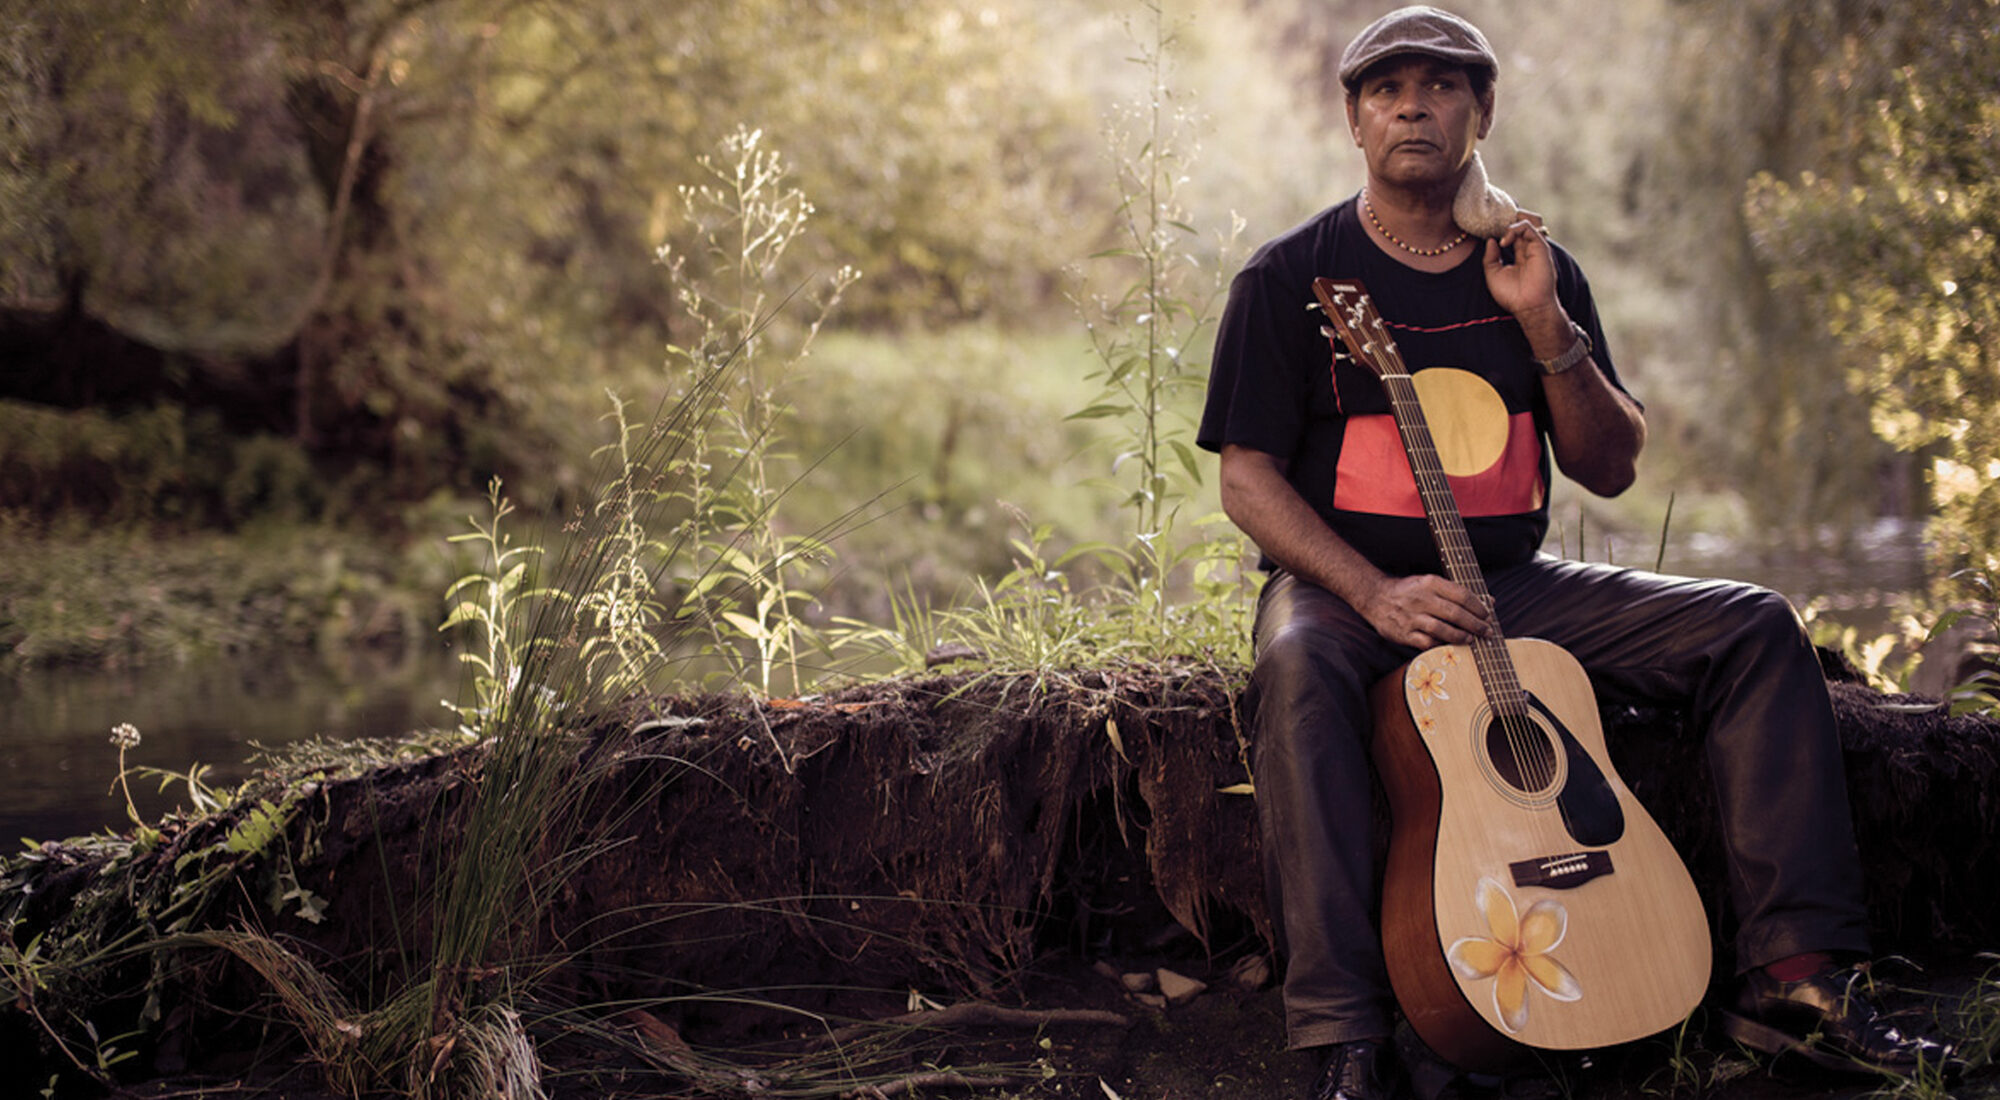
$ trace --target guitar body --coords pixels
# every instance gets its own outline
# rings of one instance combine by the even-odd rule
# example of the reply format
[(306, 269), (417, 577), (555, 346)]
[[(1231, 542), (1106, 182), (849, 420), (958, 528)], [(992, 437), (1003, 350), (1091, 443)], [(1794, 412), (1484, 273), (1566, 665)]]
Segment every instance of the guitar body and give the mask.
[(1700, 898), (1678, 854), (1617, 775), (1606, 752), (1594, 696), (1580, 666), (1566, 651), (1545, 641), (1518, 638), (1505, 642), (1527, 704), (1494, 707), (1481, 682), (1471, 646), (1444, 646), (1426, 651), (1375, 687), (1376, 761), (1391, 800), (1394, 827), (1384, 889), (1382, 939), (1393, 988), (1411, 1026), (1440, 1056), (1467, 1069), (1498, 1069), (1519, 1060), (1523, 1047), (1562, 1050), (1600, 1047), (1645, 1037), (1682, 1022), (1703, 996), (1709, 977), (1710, 933)]

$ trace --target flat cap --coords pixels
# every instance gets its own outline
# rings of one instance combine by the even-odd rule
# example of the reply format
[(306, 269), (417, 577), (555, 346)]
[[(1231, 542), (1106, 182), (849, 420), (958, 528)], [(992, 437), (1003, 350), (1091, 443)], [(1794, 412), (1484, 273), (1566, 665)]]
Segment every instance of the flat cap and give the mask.
[(1416, 4), (1388, 13), (1364, 29), (1350, 42), (1341, 56), (1338, 73), (1341, 84), (1351, 90), (1364, 71), (1378, 60), (1397, 54), (1421, 54), (1469, 67), (1482, 67), (1497, 75), (1497, 59), (1483, 34), (1474, 25), (1460, 17), (1430, 6)]

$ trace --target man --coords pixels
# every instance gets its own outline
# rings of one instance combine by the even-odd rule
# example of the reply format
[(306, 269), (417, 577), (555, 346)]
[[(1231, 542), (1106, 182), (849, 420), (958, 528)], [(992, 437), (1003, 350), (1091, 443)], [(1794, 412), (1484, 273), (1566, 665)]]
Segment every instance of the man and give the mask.
[[(1220, 328), (1199, 443), (1221, 455), (1221, 498), (1230, 518), (1260, 546), (1269, 573), (1255, 624), (1253, 762), (1269, 889), (1289, 961), (1284, 989), (1289, 1045), (1324, 1057), (1314, 1099), (1393, 1097), (1404, 1087), (1389, 1044), (1394, 1012), (1377, 933), (1377, 870), (1370, 842), (1369, 686), (1424, 648), (1503, 633), (1554, 641), (1580, 660), (1601, 695), (1677, 700), (1689, 706), (1705, 736), (1725, 837), (1741, 991), (1728, 1018), (1731, 1034), (1766, 1050), (1801, 1049), (1820, 1060), (1905, 1074), (1945, 1056), (1940, 1045), (1900, 1033), (1879, 1017), (1842, 962), (1867, 956), (1865, 917), (1835, 724), (1816, 656), (1793, 609), (1764, 589), (1559, 560), (1542, 553), (1550, 463), (1594, 493), (1613, 496), (1631, 485), (1646, 432), (1641, 406), (1621, 386), (1582, 270), (1525, 215), (1476, 236), (1452, 211), (1494, 120), (1498, 63), (1481, 31), (1450, 13), (1414, 6), (1386, 15), (1356, 36), (1339, 63), (1350, 130), (1367, 163), (1360, 192), (1263, 246), (1235, 279)], [(1443, 576), (1378, 378), (1328, 347), (1310, 285), (1316, 276), (1361, 279), (1414, 372), (1447, 366), (1431, 425), (1493, 599), (1490, 609)]]

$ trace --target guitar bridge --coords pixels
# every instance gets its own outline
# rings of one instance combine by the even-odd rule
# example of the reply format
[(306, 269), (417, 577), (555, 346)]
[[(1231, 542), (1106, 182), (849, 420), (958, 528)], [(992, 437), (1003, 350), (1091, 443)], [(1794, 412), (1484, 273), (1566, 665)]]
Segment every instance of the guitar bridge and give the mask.
[(1515, 885), (1519, 887), (1539, 887), (1551, 889), (1573, 889), (1599, 877), (1613, 873), (1612, 861), (1607, 851), (1591, 850), (1513, 862), (1509, 866)]

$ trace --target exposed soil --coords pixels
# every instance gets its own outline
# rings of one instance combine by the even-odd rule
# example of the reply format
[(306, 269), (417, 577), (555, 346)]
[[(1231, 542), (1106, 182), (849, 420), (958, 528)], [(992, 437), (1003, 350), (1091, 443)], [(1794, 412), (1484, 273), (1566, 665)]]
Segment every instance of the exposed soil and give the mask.
[[(555, 836), (596, 835), (608, 844), (552, 895), (526, 956), (560, 959), (536, 984), (537, 1003), (608, 1006), (556, 1022), (524, 1009), (557, 1096), (847, 1096), (968, 1094), (1019, 1099), (1303, 1096), (1312, 1066), (1286, 1052), (1276, 981), (1242, 983), (1234, 969), (1269, 952), (1251, 800), (1225, 790), (1245, 780), (1230, 685), (1202, 669), (1096, 670), (1054, 680), (961, 676), (865, 685), (821, 699), (757, 702), (739, 697), (646, 700), (565, 742), (576, 767), (603, 776), (587, 809)], [(118, 857), (88, 846), (56, 847), (0, 867), (0, 919), (14, 919), (17, 946), (40, 934), (48, 953), (105, 940), (161, 911), (198, 869), (226, 871), (239, 885), (205, 898), (187, 928), (259, 928), (297, 945), (362, 1005), (425, 965), (430, 930), (424, 898), (488, 766), (484, 748), (356, 768), (354, 757), (299, 762), (211, 819), (169, 825), (155, 848)], [(1881, 974), (1918, 1008), (1946, 1004), (1977, 975), (1977, 949), (2000, 941), (2000, 727), (1835, 683), (1878, 943), (1939, 962), (1929, 975), (1887, 966)], [(50, 1016), (122, 1035), (151, 992), (163, 1011), (138, 1041), (131, 1076), (168, 1075), (142, 1095), (312, 1096), (319, 1087), (272, 1021), (267, 985), (241, 966), (214, 958), (190, 968), (109, 967), (40, 994)], [(1876, 1086), (1778, 1076), (1699, 1035), (1551, 1063), (1555, 1089), (1573, 1097), (1702, 1096), (1756, 1098), (1865, 1094)], [(1616, 765), (1681, 848), (1713, 903), (1723, 895), (1700, 755), (1671, 712), (1605, 709)], [(0, 1061), (35, 1066), (37, 1084), (59, 1066), (19, 1002), (0, 1006)], [(975, 1002), (1028, 1011), (1027, 1021), (941, 1026), (934, 1016), (842, 1033), (838, 1028)], [(1164, 968), (1207, 984), (1185, 1004), (1148, 1005), (1119, 979)], [(261, 800), (289, 800), (282, 844), (228, 852)], [(274, 882), (320, 900), (320, 921), (278, 896)], [(1548, 1092), (1548, 1079), (1522, 1079), (1508, 1094)], [(1983, 1078), (1953, 1095), (1999, 1096)]]
[[(1249, 989), (1232, 972), (1239, 965), (1191, 958), (1183, 941), (1154, 952), (1123, 956), (1112, 975), (1068, 952), (1046, 958), (1024, 976), (1021, 1022), (1000, 1026), (934, 1026), (917, 1033), (895, 1027), (895, 1057), (881, 1057), (881, 1035), (854, 1039), (863, 1067), (852, 1081), (873, 1080), (890, 1096), (1008, 1100), (1283, 1100), (1306, 1097), (1314, 1069), (1307, 1055), (1282, 1051), (1282, 1009), (1275, 985)], [(1502, 1081), (1455, 1079), (1404, 1035), (1401, 1039), (1419, 1100), (1445, 1095), (1473, 1098), (1795, 1100), (1888, 1095), (1893, 1086), (1880, 1080), (1835, 1078), (1804, 1068), (1748, 1059), (1718, 1039), (1696, 1034), (1680, 1043), (1668, 1035), (1582, 1058), (1551, 1059), (1545, 1066)], [(622, 1050), (554, 1046), (548, 1051), (550, 1088), (555, 1097), (642, 1097), (678, 1100), (717, 1096), (800, 1095), (806, 1078), (785, 1073), (807, 1065), (826, 1096), (874, 1096), (800, 1053), (810, 1043), (800, 1040), (747, 1053), (734, 1048), (696, 1077), (666, 1069), (663, 1061)], [(273, 1064), (240, 1066), (237, 1072), (150, 1082), (131, 1094), (155, 1100), (196, 1096), (250, 1100), (331, 1100), (309, 1068), (279, 1059)], [(1208, 989), (1184, 1003), (1163, 1007), (1141, 1003), (1119, 981), (1123, 974), (1146, 974), (1161, 966), (1208, 983)], [(1926, 975), (1927, 997), (1893, 993), (1891, 1001), (1920, 1014), (1926, 1004), (1951, 1004), (1976, 974), (1962, 961)], [(1989, 1068), (1937, 1095), (1968, 1100), (2000, 1098), (2000, 1080)], [(729, 1079), (765, 1082), (770, 1092), (727, 1088)], [(901, 1016), (903, 1007), (884, 994), (876, 1006), (884, 1015)], [(1121, 1016), (1123, 1023), (1067, 1019), (1087, 1013)]]

